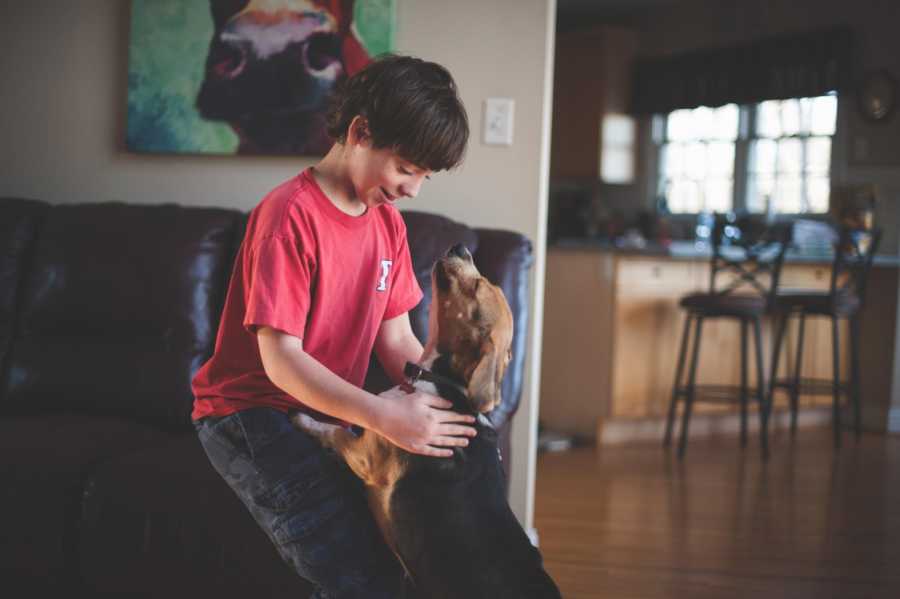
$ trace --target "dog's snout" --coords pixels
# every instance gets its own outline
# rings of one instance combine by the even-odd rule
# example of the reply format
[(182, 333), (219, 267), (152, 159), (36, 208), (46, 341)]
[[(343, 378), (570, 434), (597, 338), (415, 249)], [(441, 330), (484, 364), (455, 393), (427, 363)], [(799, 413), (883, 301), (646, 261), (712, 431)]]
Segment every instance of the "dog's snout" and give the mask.
[(471, 261), (472, 257), (470, 253), (466, 247), (463, 243), (458, 243), (449, 249), (447, 256), (454, 256), (460, 258), (464, 260)]

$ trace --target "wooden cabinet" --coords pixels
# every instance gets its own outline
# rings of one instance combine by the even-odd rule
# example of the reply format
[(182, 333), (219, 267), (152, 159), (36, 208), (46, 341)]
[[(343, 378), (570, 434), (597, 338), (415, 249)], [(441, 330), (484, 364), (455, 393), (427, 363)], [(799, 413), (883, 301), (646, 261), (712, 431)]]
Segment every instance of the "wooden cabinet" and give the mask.
[(552, 248), (548, 251), (543, 337), (540, 421), (548, 428), (584, 437), (595, 437), (598, 420), (614, 417), (643, 418), (664, 412), (671, 389), (680, 332), (684, 317), (677, 305), (678, 297), (705, 286), (705, 263), (619, 256), (611, 252)]
[[(570, 178), (607, 179), (601, 175), (604, 118), (626, 115), (629, 109), (633, 65), (637, 47), (637, 34), (631, 30), (619, 27), (602, 26), (558, 35), (556, 40), (552, 134), (551, 141), (551, 179)], [(612, 151), (621, 154), (615, 164), (628, 158), (634, 161), (634, 149), (623, 142), (612, 144)]]
[[(641, 438), (660, 438), (670, 399), (685, 315), (677, 303), (684, 294), (708, 289), (709, 265), (707, 259), (684, 260), (661, 257), (639, 257), (594, 249), (548, 249), (541, 379), (540, 421), (550, 429), (589, 438), (596, 437), (598, 427), (616, 431), (614, 440), (623, 440), (633, 433)], [(716, 319), (705, 322), (697, 383), (735, 385), (740, 381), (739, 324), (731, 319)], [(888, 388), (880, 373), (891, 366), (865, 342), (871, 323), (881, 320), (893, 328), (895, 313), (888, 313), (889, 301), (876, 296), (867, 307), (863, 325), (864, 394), (880, 394)], [(806, 323), (803, 377), (829, 379), (832, 373), (830, 320), (810, 317)], [(782, 274), (782, 288), (828, 289), (829, 266), (804, 264), (786, 264)], [(797, 335), (793, 324), (783, 346), (781, 377), (793, 369)], [(875, 269), (874, 290), (896, 291), (896, 269), (880, 273)], [(694, 410), (698, 416), (737, 412), (737, 405), (697, 403)], [(770, 321), (763, 326), (764, 364), (769, 365), (773, 333)], [(830, 396), (801, 398), (802, 407), (830, 405)], [(842, 369), (847, 376), (847, 328), (842, 322)], [(751, 344), (749, 384), (755, 388), (755, 366)], [(788, 402), (782, 397), (776, 405), (785, 408)]]
[(612, 361), (611, 404), (604, 415), (608, 417), (641, 417), (664, 414), (671, 391), (684, 315), (678, 306), (678, 298), (702, 288), (704, 284), (700, 264), (692, 261), (665, 261), (653, 258), (637, 258), (619, 257), (617, 261), (613, 311)]
[(610, 253), (601, 253), (591, 250), (549, 250), (547, 256), (541, 386), (541, 422), (552, 429), (593, 437), (598, 418), (608, 410), (611, 372), (611, 348), (614, 271), (615, 257)]

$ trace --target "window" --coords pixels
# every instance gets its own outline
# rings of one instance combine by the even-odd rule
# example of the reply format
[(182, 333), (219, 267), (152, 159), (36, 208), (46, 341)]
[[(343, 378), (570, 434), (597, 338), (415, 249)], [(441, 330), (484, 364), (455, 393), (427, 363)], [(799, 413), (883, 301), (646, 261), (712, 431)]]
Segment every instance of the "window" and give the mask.
[(690, 110), (677, 110), (669, 114), (665, 121), (665, 132), (660, 154), (660, 192), (666, 199), (670, 211), (693, 213), (705, 211), (721, 212), (731, 210), (733, 204), (735, 159), (739, 125), (739, 109), (737, 105), (732, 104), (714, 109), (703, 107)]
[(758, 213), (823, 213), (828, 211), (832, 139), (835, 132), (837, 97), (833, 94), (819, 97), (769, 101), (747, 106), (731, 104), (716, 108), (703, 107), (674, 111), (656, 121), (654, 129), (654, 143), (658, 150), (659, 161), (657, 195), (665, 199), (668, 208), (672, 213), (722, 212), (741, 209)]

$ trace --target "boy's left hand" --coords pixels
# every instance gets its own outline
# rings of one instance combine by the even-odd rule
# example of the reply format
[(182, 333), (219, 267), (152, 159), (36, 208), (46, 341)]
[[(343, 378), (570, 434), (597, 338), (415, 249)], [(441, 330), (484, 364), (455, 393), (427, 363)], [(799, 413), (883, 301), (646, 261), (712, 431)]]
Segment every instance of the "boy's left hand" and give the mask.
[(378, 396), (393, 400), (385, 403), (377, 432), (396, 445), (410, 452), (436, 457), (452, 457), (453, 453), (451, 447), (463, 447), (468, 445), (468, 438), (476, 436), (476, 429), (469, 425), (475, 422), (474, 416), (451, 411), (452, 403), (440, 397), (426, 393), (413, 388), (411, 393), (406, 391), (402, 385), (383, 392)]

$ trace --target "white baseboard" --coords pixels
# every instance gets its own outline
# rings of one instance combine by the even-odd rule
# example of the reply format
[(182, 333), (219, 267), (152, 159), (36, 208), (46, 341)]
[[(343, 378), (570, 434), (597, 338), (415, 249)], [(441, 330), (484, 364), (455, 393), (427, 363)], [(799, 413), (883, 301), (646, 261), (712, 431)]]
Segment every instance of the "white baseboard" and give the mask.
[(893, 407), (889, 410), (888, 419), (888, 425), (887, 429), (889, 433), (900, 433), (900, 407)]

